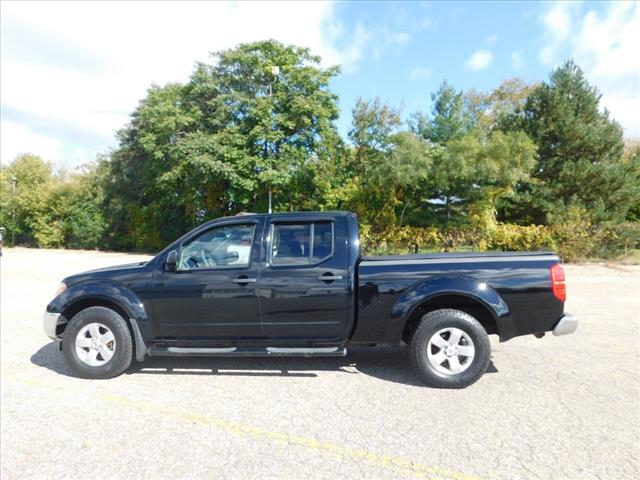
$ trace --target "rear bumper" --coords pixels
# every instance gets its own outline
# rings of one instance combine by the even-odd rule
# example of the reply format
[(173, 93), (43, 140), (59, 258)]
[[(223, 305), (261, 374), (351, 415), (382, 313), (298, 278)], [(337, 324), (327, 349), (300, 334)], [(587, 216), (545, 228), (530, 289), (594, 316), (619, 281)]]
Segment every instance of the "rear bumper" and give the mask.
[(557, 323), (553, 329), (552, 334), (556, 336), (564, 335), (573, 333), (577, 328), (578, 324), (577, 317), (573, 315), (569, 314), (564, 314)]

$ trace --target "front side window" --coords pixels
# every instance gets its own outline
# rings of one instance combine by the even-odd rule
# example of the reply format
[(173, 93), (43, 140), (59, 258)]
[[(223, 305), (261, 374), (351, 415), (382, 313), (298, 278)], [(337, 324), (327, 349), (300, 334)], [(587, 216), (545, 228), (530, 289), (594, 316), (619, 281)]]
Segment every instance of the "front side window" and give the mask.
[(255, 229), (255, 224), (236, 224), (217, 227), (206, 231), (184, 245), (181, 250), (178, 265), (179, 270), (193, 270), (226, 267), (245, 267), (249, 265)]
[(317, 263), (327, 258), (333, 254), (333, 223), (328, 221), (308, 222), (293, 224), (273, 224), (271, 236), (271, 260), (273, 265), (301, 265)]

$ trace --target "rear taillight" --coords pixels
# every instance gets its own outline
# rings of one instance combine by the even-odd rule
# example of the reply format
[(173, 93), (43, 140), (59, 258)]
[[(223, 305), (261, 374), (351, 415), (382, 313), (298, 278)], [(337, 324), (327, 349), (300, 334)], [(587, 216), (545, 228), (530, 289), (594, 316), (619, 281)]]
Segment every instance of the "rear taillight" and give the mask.
[(561, 264), (556, 264), (550, 268), (553, 295), (560, 301), (565, 302), (566, 300), (566, 290), (565, 275), (564, 270)]

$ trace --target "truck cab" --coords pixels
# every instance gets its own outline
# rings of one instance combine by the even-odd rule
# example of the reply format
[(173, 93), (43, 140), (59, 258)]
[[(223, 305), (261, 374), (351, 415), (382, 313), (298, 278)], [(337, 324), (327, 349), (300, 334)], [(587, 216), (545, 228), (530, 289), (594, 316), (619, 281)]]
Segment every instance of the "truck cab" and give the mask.
[(153, 269), (147, 294), (154, 317), (154, 337), (163, 338), (170, 342), (190, 341), (195, 338), (214, 344), (237, 341), (249, 344), (258, 344), (267, 340), (271, 345), (303, 342), (307, 346), (318, 344), (342, 344), (348, 339), (354, 318), (353, 292), (356, 260), (349, 245), (357, 239), (355, 217), (340, 213), (316, 213), (229, 217), (210, 223), (168, 247), (166, 262), (161, 254)]

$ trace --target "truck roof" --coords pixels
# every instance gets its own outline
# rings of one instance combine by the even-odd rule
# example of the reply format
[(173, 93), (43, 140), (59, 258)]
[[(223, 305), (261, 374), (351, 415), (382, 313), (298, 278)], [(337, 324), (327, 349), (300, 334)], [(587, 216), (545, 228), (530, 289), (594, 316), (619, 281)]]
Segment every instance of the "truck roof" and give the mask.
[(243, 217), (250, 218), (260, 218), (268, 216), (279, 217), (302, 217), (307, 216), (320, 215), (343, 216), (352, 215), (352, 213), (348, 211), (300, 211), (296, 212), (285, 212), (263, 213), (259, 213), (241, 212), (232, 216), (222, 217), (223, 218)]

